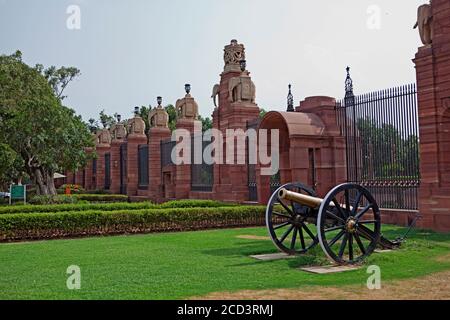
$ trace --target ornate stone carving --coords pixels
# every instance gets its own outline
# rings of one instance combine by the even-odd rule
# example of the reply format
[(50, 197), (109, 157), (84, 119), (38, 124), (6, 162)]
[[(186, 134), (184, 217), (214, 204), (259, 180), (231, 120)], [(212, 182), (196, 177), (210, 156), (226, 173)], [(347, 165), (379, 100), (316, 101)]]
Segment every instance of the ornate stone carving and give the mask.
[(176, 105), (177, 114), (178, 118), (183, 119), (190, 119), (197, 120), (198, 118), (198, 105), (193, 97), (188, 93), (184, 98), (177, 100)]
[(228, 84), (229, 94), (229, 101), (233, 103), (234, 102), (248, 102), (255, 103), (256, 95), (256, 87), (252, 80), (247, 71), (244, 71), (241, 76), (232, 78), (230, 79)]
[(151, 128), (155, 127), (160, 128), (168, 128), (169, 118), (169, 116), (162, 106), (159, 106), (149, 112), (149, 123)]
[(111, 135), (113, 140), (122, 140), (126, 138), (127, 132), (127, 131), (123, 123), (117, 123), (112, 126), (110, 132), (111, 130)]
[(220, 86), (219, 84), (215, 84), (213, 88), (211, 99), (212, 97), (214, 104), (215, 107), (218, 107), (217, 102), (216, 96), (217, 97), (219, 95), (220, 91)]
[(236, 71), (239, 72), (240, 70), (240, 62), (241, 60), (245, 60), (245, 48), (243, 44), (238, 44), (237, 40), (232, 40), (230, 45), (227, 45), (224, 50), (224, 61), (225, 63), (224, 72)]
[(136, 115), (135, 117), (129, 120), (128, 125), (128, 134), (131, 135), (145, 135), (145, 123), (143, 119), (140, 116)]
[(111, 143), (111, 135), (109, 130), (105, 129), (103, 129), (97, 134), (97, 138), (96, 145), (99, 146), (109, 146)]
[(424, 45), (428, 45), (432, 44), (433, 36), (433, 24), (432, 5), (431, 7), (432, 1), (430, 1), (430, 4), (424, 4), (418, 8), (418, 19), (413, 29), (419, 28), (419, 32), (421, 40)]

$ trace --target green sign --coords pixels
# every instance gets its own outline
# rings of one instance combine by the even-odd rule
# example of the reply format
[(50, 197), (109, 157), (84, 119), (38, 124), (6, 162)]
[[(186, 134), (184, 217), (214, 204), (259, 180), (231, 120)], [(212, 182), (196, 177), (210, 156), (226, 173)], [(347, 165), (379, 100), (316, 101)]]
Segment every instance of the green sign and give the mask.
[(25, 203), (26, 199), (26, 186), (24, 185), (11, 185), (10, 188), (10, 203), (12, 199), (13, 200), (24, 200)]

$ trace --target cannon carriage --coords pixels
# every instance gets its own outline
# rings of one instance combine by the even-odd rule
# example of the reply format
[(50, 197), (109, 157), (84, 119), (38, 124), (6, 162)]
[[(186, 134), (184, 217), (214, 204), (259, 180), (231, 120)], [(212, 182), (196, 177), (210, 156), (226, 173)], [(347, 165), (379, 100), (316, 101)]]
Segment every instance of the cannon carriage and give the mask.
[(348, 183), (340, 185), (331, 190), (324, 199), (318, 198), (313, 190), (299, 183), (291, 183), (282, 186), (276, 190), (270, 199), (266, 211), (266, 223), (272, 241), (279, 250), (290, 255), (303, 254), (319, 245), (330, 261), (340, 265), (357, 264), (362, 262), (373, 253), (378, 246), (390, 249), (396, 248), (400, 245), (383, 237), (381, 233), (381, 217), (380, 210), (375, 199), (367, 189), (359, 185)]

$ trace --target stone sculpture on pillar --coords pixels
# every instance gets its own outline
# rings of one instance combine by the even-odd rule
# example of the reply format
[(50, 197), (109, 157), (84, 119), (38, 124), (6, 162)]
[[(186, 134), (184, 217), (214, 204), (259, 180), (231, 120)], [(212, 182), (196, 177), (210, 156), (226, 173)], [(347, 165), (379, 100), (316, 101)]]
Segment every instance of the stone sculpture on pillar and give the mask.
[(96, 146), (99, 147), (109, 147), (111, 143), (111, 134), (109, 130), (105, 128), (99, 132), (96, 137)]
[(155, 109), (151, 110), (148, 117), (149, 123), (151, 128), (157, 127), (158, 128), (168, 128), (169, 119), (169, 115), (168, 114), (164, 109), (161, 104), (162, 103), (162, 99), (163, 98), (159, 97), (157, 99), (158, 105)]
[(245, 52), (245, 48), (243, 44), (238, 44), (238, 40), (232, 40), (230, 45), (225, 46), (224, 51), (224, 60), (225, 62), (224, 73), (231, 72), (239, 72), (242, 70), (241, 69), (240, 65), (241, 61), (246, 59)]
[(190, 92), (191, 88), (190, 84), (186, 84), (185, 86), (186, 94), (184, 98), (177, 100), (176, 105), (176, 107), (178, 119), (190, 119), (197, 120), (198, 118), (198, 105), (194, 98), (190, 95)]
[(432, 5), (432, 1), (429, 2), (431, 3), (422, 5), (418, 9), (418, 19), (414, 27), (415, 30), (418, 26), (422, 43), (425, 45), (429, 45), (432, 44), (433, 36), (433, 24)]
[(234, 77), (229, 80), (228, 85), (229, 101), (233, 103), (236, 102), (249, 102), (253, 104), (255, 103), (256, 91), (256, 87), (249, 75), (250, 74), (246, 69), (246, 62), (247, 61), (243, 60), (240, 62), (241, 74), (239, 77)]
[(137, 106), (135, 109), (135, 117), (129, 120), (128, 125), (128, 134), (131, 135), (145, 135), (145, 123), (143, 119), (139, 116), (139, 109)]
[(127, 133), (126, 129), (124, 125), (121, 121), (121, 116), (119, 115), (118, 114), (117, 119), (118, 122), (111, 127), (111, 135), (113, 140), (124, 140), (126, 137)]
[(213, 90), (211, 98), (213, 99), (214, 105), (217, 108), (218, 107), (217, 102), (217, 96), (219, 95), (220, 91), (220, 86), (219, 84), (215, 84), (213, 88)]

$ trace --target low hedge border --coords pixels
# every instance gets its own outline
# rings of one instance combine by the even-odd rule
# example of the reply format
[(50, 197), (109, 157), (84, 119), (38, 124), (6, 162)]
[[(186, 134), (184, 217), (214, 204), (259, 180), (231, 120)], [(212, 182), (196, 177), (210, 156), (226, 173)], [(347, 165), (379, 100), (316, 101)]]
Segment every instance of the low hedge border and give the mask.
[(208, 207), (225, 207), (238, 206), (235, 204), (231, 204), (208, 200), (180, 200), (176, 201), (172, 201), (161, 204), (154, 204), (150, 202), (128, 203), (89, 204), (71, 204), (49, 205), (21, 205), (4, 207), (0, 207), (0, 214), (39, 213), (75, 212), (80, 211), (98, 210), (105, 211), (132, 210), (155, 209), (184, 208), (192, 208), (197, 207), (201, 208)]
[(121, 195), (95, 194), (75, 194), (71, 196), (81, 201), (98, 202), (124, 202), (128, 201), (128, 196), (126, 195)]
[(0, 242), (52, 239), (59, 238), (108, 235), (185, 231), (219, 228), (227, 228), (257, 226), (263, 225), (265, 221), (265, 207), (257, 206), (234, 207), (167, 209), (153, 209), (129, 211), (116, 211), (108, 212), (98, 211), (21, 214), (8, 214), (0, 215)]

